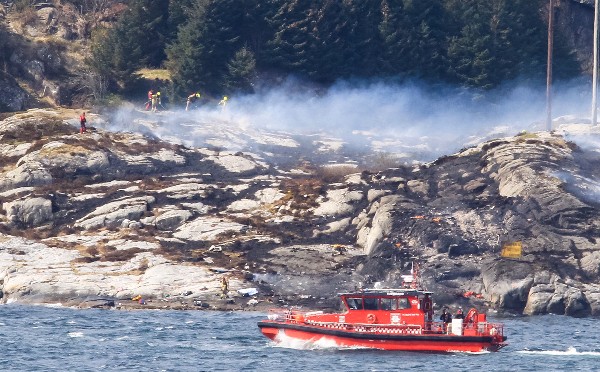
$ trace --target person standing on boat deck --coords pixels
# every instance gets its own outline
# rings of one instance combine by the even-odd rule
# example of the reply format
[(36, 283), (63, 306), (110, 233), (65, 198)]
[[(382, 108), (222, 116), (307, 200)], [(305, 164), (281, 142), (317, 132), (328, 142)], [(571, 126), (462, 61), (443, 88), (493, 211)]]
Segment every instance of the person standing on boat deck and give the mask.
[(456, 319), (464, 319), (464, 316), (463, 311), (461, 307), (459, 307), (454, 317)]
[(441, 316), (440, 315), (440, 319), (443, 323), (443, 331), (445, 334), (447, 330), (447, 326), (452, 320), (452, 315), (449, 313), (447, 308), (443, 308), (443, 312)]

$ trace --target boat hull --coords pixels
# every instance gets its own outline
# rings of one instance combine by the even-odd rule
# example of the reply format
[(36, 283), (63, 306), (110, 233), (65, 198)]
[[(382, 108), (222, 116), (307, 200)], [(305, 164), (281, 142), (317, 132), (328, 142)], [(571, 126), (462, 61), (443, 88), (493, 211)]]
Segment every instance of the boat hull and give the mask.
[[(339, 347), (370, 348), (384, 350), (411, 351), (444, 352), (471, 352), (496, 351), (503, 347), (504, 343), (499, 341), (497, 337), (489, 336), (461, 336), (441, 334), (376, 334), (368, 332), (362, 332), (333, 329), (273, 321), (262, 321), (257, 324), (264, 335), (277, 343), (283, 337), (309, 342), (333, 342)], [(503, 337), (502, 342), (507, 338)]]

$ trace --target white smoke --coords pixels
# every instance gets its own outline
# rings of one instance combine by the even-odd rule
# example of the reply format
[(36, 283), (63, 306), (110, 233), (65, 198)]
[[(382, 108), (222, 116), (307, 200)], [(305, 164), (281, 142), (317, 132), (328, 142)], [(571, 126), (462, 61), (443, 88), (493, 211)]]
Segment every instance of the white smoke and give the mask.
[[(415, 83), (397, 84), (380, 82), (357, 84), (339, 83), (326, 90), (304, 89), (292, 79), (277, 87), (261, 88), (255, 94), (231, 97), (223, 113), (215, 102), (204, 105), (201, 109), (185, 112), (185, 102), (172, 103), (168, 111), (153, 114), (122, 108), (113, 115), (109, 129), (150, 133), (160, 138), (196, 146), (212, 145), (238, 151), (251, 147), (248, 143), (264, 143), (269, 136), (317, 136), (322, 139), (341, 140), (347, 148), (403, 154), (431, 161), (441, 155), (452, 153), (461, 148), (492, 137), (513, 135), (523, 130), (530, 131), (545, 130), (546, 104), (545, 87), (511, 84), (483, 94), (447, 87), (419, 85)], [(589, 118), (591, 88), (579, 82), (555, 86), (552, 104), (553, 118), (569, 115), (576, 118)]]

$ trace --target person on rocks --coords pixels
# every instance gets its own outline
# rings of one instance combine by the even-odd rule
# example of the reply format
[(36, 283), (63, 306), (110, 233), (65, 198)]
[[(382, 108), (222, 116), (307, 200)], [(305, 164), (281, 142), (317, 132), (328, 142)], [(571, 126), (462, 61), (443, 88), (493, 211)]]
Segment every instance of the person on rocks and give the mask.
[(159, 92), (153, 94), (151, 100), (151, 112), (156, 112), (157, 110), (159, 96)]
[(85, 112), (81, 112), (83, 113), (80, 116), (80, 133), (85, 133), (87, 130), (86, 125), (86, 121), (87, 123)]
[(221, 298), (226, 298), (228, 297), (228, 293), (229, 285), (227, 277), (223, 276), (221, 280), (221, 289), (222, 293), (221, 294)]
[(228, 98), (227, 96), (223, 96), (223, 98), (218, 104), (219, 108), (220, 107), (222, 112), (225, 111), (225, 108), (227, 104)]
[(446, 333), (448, 324), (451, 323), (452, 319), (452, 315), (449, 313), (447, 308), (445, 307), (444, 306), (443, 311), (440, 317), (440, 321), (444, 322), (443, 323), (443, 332)]
[(153, 90), (151, 88), (148, 92), (148, 99), (145, 105), (145, 110), (148, 111), (151, 109), (152, 97), (154, 94)]
[(190, 105), (191, 104), (195, 103), (200, 97), (201, 96), (199, 92), (198, 92), (190, 94), (187, 98), (186, 107), (186, 109), (184, 110), (189, 111)]

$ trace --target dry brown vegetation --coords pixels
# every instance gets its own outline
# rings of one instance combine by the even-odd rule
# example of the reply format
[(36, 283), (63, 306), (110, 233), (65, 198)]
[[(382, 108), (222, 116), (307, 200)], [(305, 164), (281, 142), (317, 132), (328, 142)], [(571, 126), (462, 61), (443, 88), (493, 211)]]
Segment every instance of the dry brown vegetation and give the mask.
[(315, 172), (315, 176), (320, 178), (323, 182), (328, 183), (336, 183), (343, 182), (345, 177), (351, 174), (358, 173), (361, 171), (356, 166), (348, 165), (333, 165), (329, 166), (323, 166), (316, 168)]
[(291, 209), (299, 209), (304, 210), (318, 206), (316, 199), (322, 194), (323, 194), (326, 188), (324, 183), (321, 179), (311, 178), (307, 179), (304, 178), (300, 179), (291, 179), (282, 181), (281, 188), (286, 195), (278, 201), (279, 205), (289, 205)]
[[(23, 120), (18, 126), (8, 129), (1, 133), (2, 135), (1, 139), (2, 143), (11, 144), (29, 143), (29, 142), (42, 140), (44, 137), (73, 134), (74, 130), (73, 126), (66, 124), (61, 120), (52, 118), (43, 120), (36, 119), (32, 120)], [(41, 147), (44, 143), (35, 143), (30, 151), (37, 149), (36, 146)]]

